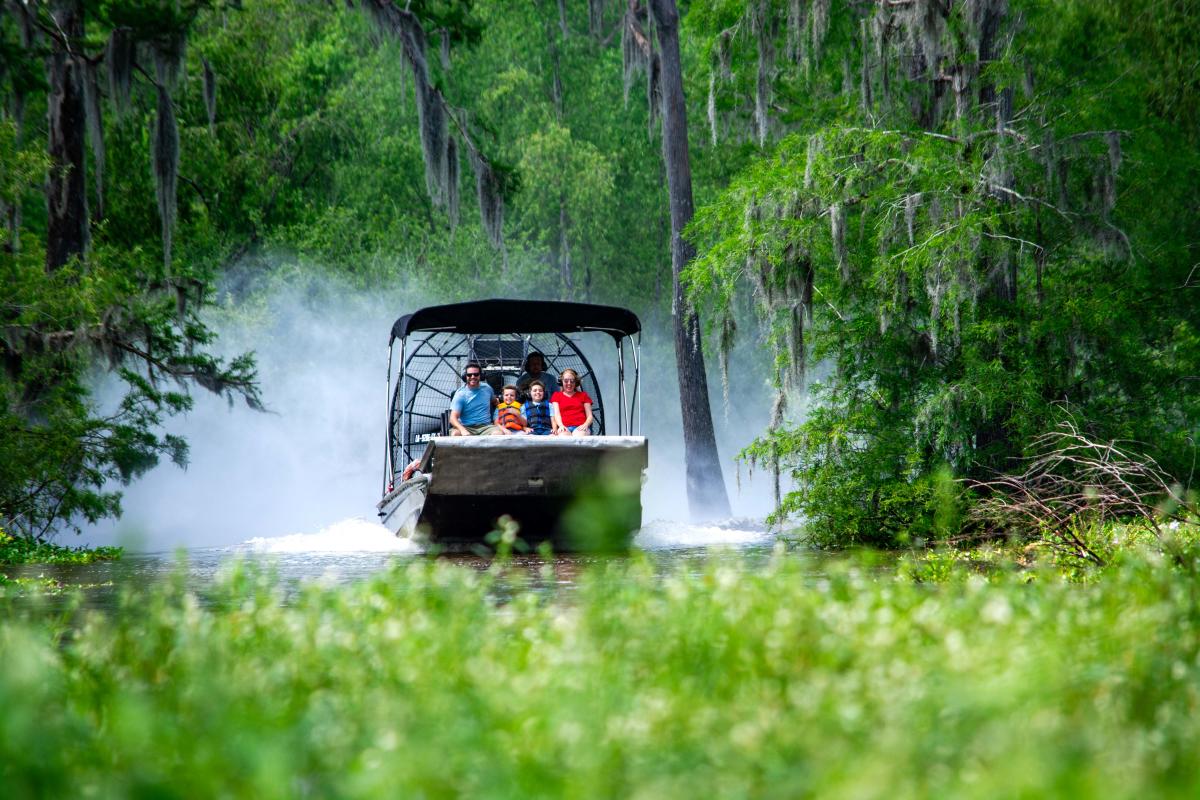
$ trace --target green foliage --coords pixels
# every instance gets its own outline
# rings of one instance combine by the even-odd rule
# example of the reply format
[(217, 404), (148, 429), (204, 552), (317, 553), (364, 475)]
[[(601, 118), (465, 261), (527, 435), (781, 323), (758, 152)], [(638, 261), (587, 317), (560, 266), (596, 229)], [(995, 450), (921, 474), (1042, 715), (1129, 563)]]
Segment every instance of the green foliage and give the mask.
[[(968, 4), (922, 3), (834, 11), (820, 46), (812, 16), (798, 45), (791, 19), (783, 31), (761, 21), (784, 13), (778, 4), (705, 3), (693, 7), (692, 23), (713, 54), (708, 70), (719, 82), (718, 98), (755, 96), (765, 79), (783, 109), (767, 122), (790, 131), (698, 213), (692, 232), (702, 251), (688, 275), (694, 301), (714, 307), (722, 331), (740, 293), (752, 296), (773, 351), (781, 402), (796, 409), (805, 393), (806, 413), (778, 422), (742, 456), (792, 475), (797, 488), (777, 512), (799, 514), (819, 542), (893, 544), (949, 530), (938, 518), (934, 475), (945, 466), (958, 478), (1004, 469), (1068, 407), (1097, 439), (1138, 439), (1171, 474), (1186, 480), (1194, 456), (1200, 413), (1194, 393), (1177, 390), (1200, 365), (1192, 245), (1196, 231), (1196, 183), (1184, 177), (1200, 165), (1188, 138), (1143, 91), (1146, 52), (1160, 46), (1179, 14), (1141, 23), (1155, 29), (1158, 44), (1133, 41), (1116, 4), (1028, 2), (1014, 4), (982, 3), (967, 17)], [(984, 37), (981, 14), (999, 13), (1002, 47), (976, 72)], [(798, 62), (762, 70), (764, 54), (802, 45)], [(724, 62), (758, 58), (758, 79), (747, 69), (722, 78)], [(747, 124), (736, 109), (717, 107), (725, 125)], [(957, 95), (939, 81), (953, 73), (967, 90)], [(934, 55), (942, 77), (923, 71)], [(1191, 91), (1176, 75), (1171, 92)], [(1170, 113), (1191, 114), (1181, 99)]]
[(642, 525), (640, 496), (641, 480), (640, 470), (634, 471), (609, 468), (594, 480), (577, 488), (574, 501), (564, 514), (560, 524), (562, 529), (568, 532), (570, 552), (591, 553), (622, 553), (628, 551), (633, 534)]
[[(0, 86), (13, 117), (0, 121), (0, 202), (5, 224), (0, 247), (0, 359), (0, 519), (14, 534), (37, 542), (59, 530), (120, 513), (120, 493), (114, 489), (143, 473), (164, 457), (186, 464), (186, 442), (164, 430), (168, 417), (190, 407), (189, 387), (198, 386), (259, 407), (253, 360), (248, 354), (223, 362), (208, 351), (214, 337), (199, 315), (210, 298), (222, 250), (211, 231), (197, 230), (196, 205), (185, 202), (180, 214), (184, 236), (172, 264), (163, 264), (158, 201), (152, 177), (150, 134), (159, 96), (144, 68), (127, 104), (110, 97), (121, 114), (98, 102), (87, 137), (103, 136), (106, 148), (94, 140), (85, 178), (90, 195), (106, 197), (103, 214), (97, 202), (90, 228), (90, 246), (66, 264), (46, 265), (48, 226), (45, 200), (35, 192), (52, 167), (45, 130), (28, 126), (28, 120), (46, 116), (45, 81), (37, 85), (20, 76), (39, 71), (49, 53), (65, 46), (46, 4), (34, 4), (0, 20), (4, 46)], [(181, 58), (199, 15), (229, 11), (227, 4), (210, 2), (163, 3), (129, 0), (88, 5), (83, 39), (70, 43), (83, 59), (98, 60), (117, 28), (144, 44), (143, 60), (156, 53), (172, 61)], [(112, 377), (105, 389), (118, 396), (102, 406), (93, 395), (105, 371)], [(102, 159), (107, 161), (109, 182), (101, 183)], [(26, 37), (13, 31), (27, 21), (30, 40)]]
[(992, 570), (933, 587), (888, 577), (853, 560), (828, 561), (816, 578), (807, 560), (780, 552), (765, 567), (724, 556), (662, 574), (640, 559), (583, 569), (568, 600), (551, 600), (539, 584), (556, 580), (553, 566), (522, 581), (519, 570), (497, 577), (435, 560), (398, 565), (368, 581), (341, 589), (309, 585), (288, 593), (275, 579), (237, 565), (199, 596), (182, 579), (125, 593), (116, 610), (58, 613), (9, 600), (0, 628), (1, 768), (7, 795), (16, 798), (91, 792), (105, 796), (180, 793), (242, 797), (338, 796), (611, 797), (991, 797), (1012, 795), (1122, 798), (1194, 795), (1199, 772), (1200, 728), (1188, 704), (1200, 689), (1200, 612), (1194, 587), (1196, 561), (1172, 567), (1136, 553), (1086, 586)]
[(74, 548), (48, 543), (34, 542), (26, 538), (17, 538), (0, 529), (0, 565), (27, 564), (86, 564), (104, 560), (117, 560), (123, 555), (123, 549), (119, 547)]

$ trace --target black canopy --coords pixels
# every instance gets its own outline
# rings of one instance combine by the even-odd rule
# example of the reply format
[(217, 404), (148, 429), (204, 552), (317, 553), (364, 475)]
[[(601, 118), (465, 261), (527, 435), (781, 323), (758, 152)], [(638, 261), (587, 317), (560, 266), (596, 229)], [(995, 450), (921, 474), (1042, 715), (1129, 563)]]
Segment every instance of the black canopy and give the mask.
[(618, 339), (640, 333), (640, 322), (634, 313), (620, 307), (568, 302), (497, 299), (484, 300), (427, 307), (401, 317), (392, 326), (391, 341), (422, 331), (445, 331), (468, 334), (584, 332), (589, 331), (605, 332)]

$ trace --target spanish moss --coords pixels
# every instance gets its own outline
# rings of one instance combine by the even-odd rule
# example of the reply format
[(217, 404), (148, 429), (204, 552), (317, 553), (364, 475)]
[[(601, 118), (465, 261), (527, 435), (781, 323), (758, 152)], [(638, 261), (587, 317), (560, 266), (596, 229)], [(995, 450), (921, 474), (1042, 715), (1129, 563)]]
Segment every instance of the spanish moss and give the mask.
[[(653, 54), (651, 41), (644, 29), (638, 17), (632, 8), (626, 11), (622, 28), (622, 57), (624, 101), (628, 105), (630, 91), (638, 74), (649, 74), (652, 67)], [(649, 17), (644, 8), (638, 6), (648, 23)]]
[(787, 37), (785, 54), (788, 60), (795, 64), (803, 64), (807, 59), (809, 38), (807, 34), (808, 14), (809, 10), (807, 0), (789, 0), (786, 24)]
[(503, 233), (504, 201), (501, 181), (490, 163), (475, 151), (470, 150), (470, 162), (476, 178), (476, 192), (483, 226), (493, 247), (503, 249)]
[(588, 10), (589, 34), (597, 38), (603, 35), (603, 31), (604, 18), (606, 10), (606, 0), (588, 0)]
[(905, 229), (909, 246), (915, 245), (915, 238), (914, 227), (917, 208), (920, 200), (920, 193), (910, 193), (905, 196), (904, 207), (904, 213)]
[(725, 408), (728, 412), (730, 398), (729, 357), (735, 343), (737, 330), (737, 324), (731, 307), (726, 307), (720, 318), (720, 325), (718, 347), (718, 354), (721, 378), (722, 394)]
[(444, 205), (447, 192), (448, 155), (447, 150), (449, 139), (448, 122), (440, 91), (429, 84), (422, 86), (418, 83), (416, 90), (419, 132), (426, 172), (426, 188), (435, 205)]
[(161, 84), (157, 86), (157, 109), (152, 141), (152, 161), (161, 226), (164, 271), (168, 276), (171, 272), (172, 239), (176, 213), (176, 196), (179, 162), (179, 136), (173, 102), (166, 86)]
[(652, 55), (647, 75), (648, 137), (653, 142), (655, 131), (655, 126), (660, 114), (662, 102), (661, 79), (661, 63), (657, 53)]
[(710, 72), (706, 109), (710, 132), (711, 143), (714, 148), (718, 145), (717, 117), (716, 98), (716, 72)]
[(215, 135), (216, 106), (217, 94), (217, 82), (216, 75), (207, 59), (203, 57), (203, 98), (207, 116), (210, 135)]
[(871, 63), (870, 59), (871, 49), (870, 22), (864, 18), (860, 23), (862, 61), (860, 71), (860, 88), (861, 102), (864, 112), (870, 113), (873, 106), (873, 95), (871, 77)]
[(805, 165), (803, 176), (802, 185), (805, 190), (810, 190), (813, 186), (813, 172), (814, 164), (821, 151), (821, 140), (819, 134), (813, 134), (808, 138)]
[(771, 80), (773, 68), (774, 54), (772, 22), (766, 3), (761, 1), (751, 6), (751, 30), (754, 35), (757, 51), (757, 67), (755, 83), (755, 119), (758, 145), (762, 147), (766, 145), (769, 131), (769, 107), (771, 99)]
[(439, 58), (442, 69), (444, 73), (449, 74), (451, 67), (451, 52), (450, 48), (451, 44), (449, 32), (444, 29), (439, 32)]
[(460, 216), (459, 171), (459, 159), (458, 146), (455, 139), (452, 135), (447, 141), (446, 156), (446, 208), (451, 230), (455, 229), (459, 223)]
[(187, 42), (186, 37), (181, 34), (171, 34), (156, 41), (153, 46), (156, 74), (156, 80), (171, 90), (175, 88), (186, 64), (186, 50)]
[(130, 107), (132, 73), (136, 63), (136, 45), (129, 29), (119, 27), (112, 30), (106, 50), (106, 61), (110, 100), (118, 113), (125, 113)]
[(829, 209), (833, 254), (840, 271), (842, 280), (848, 282), (850, 278), (850, 269), (846, 246), (846, 212), (843, 203), (833, 203)]
[(811, 11), (811, 31), (812, 57), (814, 61), (819, 61), (829, 29), (830, 0), (813, 0)]
[(1122, 159), (1122, 154), (1119, 131), (1108, 131), (1105, 135), (1107, 148), (1108, 168), (1105, 176), (1104, 209), (1104, 215), (1106, 219), (1116, 205), (1116, 183)]
[(95, 63), (85, 60), (82, 76), (88, 139), (92, 150), (96, 200), (96, 217), (101, 220), (104, 216), (104, 192), (106, 156), (100, 102), (97, 69)]

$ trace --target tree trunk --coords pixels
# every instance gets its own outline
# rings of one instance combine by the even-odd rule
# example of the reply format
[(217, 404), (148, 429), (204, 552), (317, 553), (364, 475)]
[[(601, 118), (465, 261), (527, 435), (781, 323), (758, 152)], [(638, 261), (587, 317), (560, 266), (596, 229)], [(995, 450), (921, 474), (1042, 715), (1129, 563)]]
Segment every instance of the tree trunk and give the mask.
[(48, 150), (51, 166), (47, 187), (48, 226), (46, 256), (46, 270), (55, 270), (84, 253), (88, 245), (89, 227), (86, 194), (85, 136), (86, 122), (82, 66), (72, 49), (82, 46), (83, 28), (83, 12), (78, 0), (58, 0), (51, 9), (62, 39), (51, 38), (51, 53), (46, 60), (49, 83), (48, 106)]
[(679, 44), (679, 16), (675, 0), (651, 0), (661, 53), (662, 133), (664, 159), (667, 175), (672, 229), (673, 315), (675, 345), (681, 402), (689, 509), (694, 519), (729, 516), (730, 508), (716, 447), (701, 340), (698, 314), (685, 301), (681, 272), (695, 254), (695, 248), (683, 238), (683, 231), (694, 215), (689, 150)]

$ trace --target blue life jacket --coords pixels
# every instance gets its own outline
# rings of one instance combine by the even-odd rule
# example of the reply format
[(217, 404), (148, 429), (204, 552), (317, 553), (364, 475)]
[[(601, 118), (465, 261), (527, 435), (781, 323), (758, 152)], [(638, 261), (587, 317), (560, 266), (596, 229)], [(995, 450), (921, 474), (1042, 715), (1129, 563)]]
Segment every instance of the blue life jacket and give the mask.
[(522, 405), (522, 413), (528, 421), (531, 431), (536, 435), (549, 435), (552, 431), (551, 425), (550, 404), (547, 400), (537, 405), (533, 401), (528, 401)]

